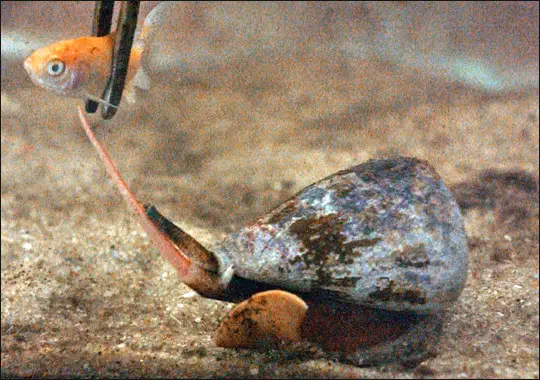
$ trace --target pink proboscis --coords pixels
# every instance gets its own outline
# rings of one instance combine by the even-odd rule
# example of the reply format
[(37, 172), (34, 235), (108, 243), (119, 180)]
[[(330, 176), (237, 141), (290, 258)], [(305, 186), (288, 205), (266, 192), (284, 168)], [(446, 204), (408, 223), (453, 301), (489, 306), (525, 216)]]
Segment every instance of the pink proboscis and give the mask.
[(178, 246), (174, 244), (168, 236), (162, 232), (156, 224), (149, 218), (140, 202), (135, 197), (122, 178), (107, 152), (97, 139), (82, 109), (78, 107), (80, 119), (88, 137), (98, 152), (100, 157), (104, 164), (109, 175), (116, 185), (119, 191), (133, 212), (139, 215), (139, 219), (145, 231), (159, 250), (163, 257), (171, 263), (178, 272), (183, 281), (190, 275), (191, 261), (185, 253), (181, 252)]

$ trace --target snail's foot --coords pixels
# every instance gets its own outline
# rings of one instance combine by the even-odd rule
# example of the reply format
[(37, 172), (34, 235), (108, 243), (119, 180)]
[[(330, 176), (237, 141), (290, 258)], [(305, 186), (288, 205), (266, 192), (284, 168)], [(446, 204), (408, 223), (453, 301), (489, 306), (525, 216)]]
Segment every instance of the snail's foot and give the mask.
[(224, 320), (214, 335), (214, 341), (219, 347), (267, 349), (276, 347), (287, 348), (306, 341), (312, 343), (338, 358), (362, 366), (368, 366), (396, 362), (408, 367), (414, 367), (432, 355), (442, 329), (443, 315), (419, 315), (410, 313), (389, 311), (364, 307), (358, 305), (332, 302), (319, 303), (305, 302), (296, 295), (280, 290), (271, 290), (256, 294), (236, 306)]
[(295, 295), (281, 290), (272, 290), (258, 293), (238, 304), (225, 319), (214, 334), (214, 341), (217, 346), (229, 348), (253, 348), (264, 349), (277, 347), (281, 345), (301, 341), (301, 325), (307, 310), (307, 305), (302, 299)]

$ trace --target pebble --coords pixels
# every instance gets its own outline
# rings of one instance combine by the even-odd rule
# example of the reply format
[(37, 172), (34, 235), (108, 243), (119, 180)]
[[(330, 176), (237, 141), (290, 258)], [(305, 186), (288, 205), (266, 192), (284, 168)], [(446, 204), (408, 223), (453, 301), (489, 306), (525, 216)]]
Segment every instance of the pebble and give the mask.
[(256, 366), (250, 366), (250, 367), (249, 371), (252, 376), (255, 376), (259, 374), (259, 368)]

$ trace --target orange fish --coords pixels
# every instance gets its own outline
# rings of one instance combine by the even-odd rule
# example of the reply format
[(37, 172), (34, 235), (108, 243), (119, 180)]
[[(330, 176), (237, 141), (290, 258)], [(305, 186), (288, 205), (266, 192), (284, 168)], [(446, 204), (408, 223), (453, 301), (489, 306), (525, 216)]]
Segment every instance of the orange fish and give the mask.
[[(49, 90), (59, 95), (84, 99), (88, 96), (100, 98), (106, 86), (111, 71), (112, 53), (114, 46), (114, 38), (115, 32), (103, 37), (83, 37), (75, 39), (61, 41), (37, 50), (24, 61), (24, 67), (34, 84)], [(134, 47), (131, 52), (126, 82), (127, 84), (131, 80), (139, 67), (142, 49)]]
[[(103, 102), (101, 98), (108, 81), (111, 70), (112, 54), (114, 47), (114, 40), (116, 31), (106, 36), (100, 37), (83, 37), (75, 39), (61, 41), (34, 51), (24, 62), (24, 67), (34, 84), (62, 96), (84, 99), (88, 97)], [(126, 97), (130, 102), (134, 102), (134, 86), (145, 89), (149, 88), (149, 80), (141, 66), (141, 59), (150, 29), (158, 26), (165, 11), (165, 1), (152, 10), (145, 20), (139, 41), (135, 42), (131, 51), (126, 81)]]

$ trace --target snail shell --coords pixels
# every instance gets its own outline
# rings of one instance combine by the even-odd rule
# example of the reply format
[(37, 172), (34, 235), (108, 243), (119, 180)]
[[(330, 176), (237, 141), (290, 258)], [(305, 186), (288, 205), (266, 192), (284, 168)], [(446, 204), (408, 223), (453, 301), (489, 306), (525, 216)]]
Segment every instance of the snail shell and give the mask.
[[(468, 261), (467, 241), (458, 205), (437, 173), (426, 161), (402, 157), (393, 159), (373, 160), (334, 174), (309, 186), (281, 205), (238, 233), (230, 236), (213, 250), (222, 268), (234, 267), (234, 276), (223, 298), (246, 293), (236, 282), (246, 279), (251, 280), (249, 293), (276, 287), (300, 295), (317, 314), (333, 312), (359, 319), (359, 323), (344, 322), (350, 331), (377, 329), (381, 325), (387, 326), (385, 332), (390, 337), (354, 347), (339, 346), (336, 350), (347, 351), (347, 357), (357, 364), (370, 364), (395, 360), (407, 362), (425, 356), (438, 339), (446, 311), (459, 296), (466, 282)], [(335, 320), (325, 327), (312, 327), (312, 331), (334, 331), (330, 334), (340, 335)], [(325, 317), (320, 315), (316, 320), (324, 321)]]
[(309, 186), (250, 226), (231, 236), (213, 249), (223, 267), (233, 266), (235, 275), (300, 293), (316, 293), (318, 297), (394, 311), (408, 311), (425, 314), (442, 311), (458, 298), (466, 282), (468, 258), (466, 237), (458, 205), (437, 173), (426, 161), (408, 158), (373, 160), (332, 175)]

